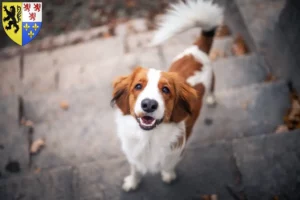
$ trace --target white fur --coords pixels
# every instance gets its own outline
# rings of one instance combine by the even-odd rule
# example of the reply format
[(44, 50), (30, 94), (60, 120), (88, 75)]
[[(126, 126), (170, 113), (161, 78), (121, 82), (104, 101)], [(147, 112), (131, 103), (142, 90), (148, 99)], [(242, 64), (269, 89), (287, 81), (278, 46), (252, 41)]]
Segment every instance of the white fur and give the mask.
[(181, 53), (176, 56), (173, 60), (173, 62), (174, 62), (183, 57), (187, 55), (193, 55), (196, 61), (201, 62), (203, 65), (210, 64), (211, 61), (210, 60), (207, 54), (199, 49), (199, 47), (195, 45), (191, 45), (193, 46), (189, 47), (186, 49)]
[(214, 28), (222, 23), (223, 19), (223, 10), (218, 5), (214, 4), (212, 0), (187, 0), (186, 3), (180, 2), (176, 4), (171, 5), (171, 7), (168, 11), (163, 17), (161, 23), (159, 24), (159, 28), (156, 32), (150, 44), (150, 46), (158, 45), (162, 43), (168, 39), (179, 33), (187, 30), (194, 27), (201, 27), (203, 30), (208, 31)]
[(164, 115), (165, 107), (163, 98), (158, 88), (158, 83), (160, 79), (160, 75), (161, 71), (154, 69), (150, 68), (152, 69), (149, 69), (147, 76), (148, 81), (146, 86), (143, 91), (142, 91), (138, 97), (135, 105), (134, 110), (137, 115), (144, 112), (143, 111), (141, 105), (142, 100), (146, 99), (147, 98), (155, 100), (158, 102), (158, 108), (152, 114), (151, 112), (151, 116), (158, 120), (162, 119)]
[(206, 103), (209, 105), (214, 105), (216, 102), (215, 96), (209, 91), (211, 91), (213, 75), (213, 70), (211, 64), (211, 62), (207, 54), (199, 49), (196, 45), (194, 45), (183, 51), (183, 52), (176, 56), (173, 62), (187, 55), (193, 55), (196, 61), (197, 61), (203, 64), (201, 71), (196, 71), (193, 76), (191, 76), (187, 79), (187, 83), (193, 86), (197, 85), (197, 84), (201, 83), (204, 85), (205, 89), (205, 95)]
[(117, 133), (121, 143), (122, 149), (128, 160), (132, 168), (130, 175), (124, 179), (123, 190), (128, 191), (136, 189), (140, 181), (140, 177), (138, 176), (148, 173), (154, 173), (161, 172), (163, 181), (168, 183), (176, 178), (175, 167), (181, 158), (181, 154), (185, 144), (180, 148), (171, 150), (171, 145), (180, 137), (185, 137), (185, 126), (184, 122), (178, 123), (162, 123), (152, 130), (148, 131), (142, 130), (134, 117), (130, 115), (123, 115), (121, 111), (117, 108), (116, 113)]

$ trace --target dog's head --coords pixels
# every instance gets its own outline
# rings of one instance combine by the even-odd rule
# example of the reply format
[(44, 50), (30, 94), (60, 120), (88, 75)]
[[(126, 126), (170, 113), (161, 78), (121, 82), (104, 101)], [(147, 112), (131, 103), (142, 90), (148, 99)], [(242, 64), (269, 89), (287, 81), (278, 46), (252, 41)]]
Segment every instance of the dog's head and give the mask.
[(138, 67), (130, 75), (119, 77), (113, 82), (113, 96), (111, 103), (117, 105), (124, 115), (131, 115), (135, 117), (140, 127), (144, 130), (152, 130), (158, 125), (163, 122), (175, 122), (177, 123), (183, 120), (189, 115), (191, 114), (193, 102), (197, 97), (197, 92), (175, 73), (171, 72), (164, 72), (154, 69), (149, 69)]

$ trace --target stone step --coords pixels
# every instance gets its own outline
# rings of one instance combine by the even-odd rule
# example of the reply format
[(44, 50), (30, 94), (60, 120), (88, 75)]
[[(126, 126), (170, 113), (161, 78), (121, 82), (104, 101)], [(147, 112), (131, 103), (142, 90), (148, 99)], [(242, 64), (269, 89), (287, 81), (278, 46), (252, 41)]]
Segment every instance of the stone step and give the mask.
[(8, 179), (0, 180), (0, 194), (1, 200), (20, 199), (29, 200), (36, 199), (51, 200), (55, 199), (66, 200), (80, 199), (77, 197), (76, 178), (74, 168), (68, 167), (56, 169), (50, 171), (42, 172), (37, 172), (26, 175)]
[[(115, 133), (115, 127), (113, 109), (109, 108), (109, 103), (111, 96), (111, 89), (105, 86), (98, 88), (91, 88), (88, 90), (69, 90), (69, 92), (54, 93), (52, 95), (24, 98), (25, 115), (35, 123), (34, 130), (34, 139), (43, 138), (46, 142), (46, 148), (38, 155), (33, 157), (33, 162), (37, 167), (46, 168), (62, 165), (69, 165), (84, 162), (97, 160), (99, 155), (105, 155), (110, 157), (114, 157), (120, 155), (117, 147), (118, 143)], [(261, 134), (265, 134), (273, 132), (278, 125), (282, 124), (283, 117), (289, 106), (289, 92), (284, 82), (279, 82), (253, 86), (240, 89), (233, 89), (217, 93), (218, 104), (216, 108), (204, 108), (194, 130), (195, 143), (237, 138)], [(67, 101), (69, 105), (69, 110), (64, 110), (59, 106), (62, 100)], [(204, 123), (208, 121), (213, 121), (209, 127)]]
[(274, 134), (255, 137), (234, 141), (233, 145), (234, 151), (234, 156), (238, 167), (242, 176), (242, 182), (247, 199), (271, 199), (277, 197), (277, 199), (300, 199), (299, 183), (300, 165), (300, 152), (299, 148), (300, 138), (300, 130), (296, 130), (288, 133)]
[(290, 197), (287, 199), (299, 199), (300, 194), (298, 189), (297, 191), (300, 162), (299, 156), (300, 152), (298, 146), (300, 138), (299, 130), (287, 133), (257, 136), (231, 142), (218, 142), (209, 145), (205, 144), (199, 144), (195, 147), (187, 146), (183, 159), (177, 167), (178, 176), (178, 180), (169, 186), (162, 183), (159, 175), (144, 177), (141, 187), (135, 193), (125, 193), (121, 191), (121, 187), (122, 179), (129, 173), (129, 167), (126, 161), (122, 158), (110, 160), (106, 162), (99, 161), (85, 164), (79, 166), (79, 187), (81, 198), (86, 199), (94, 199), (103, 197), (104, 195), (110, 199), (179, 199), (204, 199), (204, 195), (217, 195), (218, 199), (237, 199), (237, 196), (244, 199), (271, 199), (277, 196), (282, 197)]
[(66, 200), (77, 199), (158, 199), (199, 199), (204, 198), (204, 195), (217, 195), (218, 199), (223, 199), (234, 200), (238, 196), (242, 195), (246, 199), (271, 199), (277, 197), (284, 197), (290, 199), (299, 199), (298, 180), (300, 161), (299, 157), (300, 153), (298, 146), (300, 138), (300, 134), (299, 129), (291, 132), (258, 136), (242, 139), (237, 139), (233, 141), (221, 141), (211, 144), (199, 144), (194, 147), (188, 144), (183, 159), (179, 164), (177, 168), (178, 180), (170, 185), (163, 184), (158, 175), (144, 177), (139, 189), (136, 192), (126, 193), (121, 190), (122, 178), (129, 174), (129, 166), (124, 156), (117, 157), (108, 159), (104, 158), (94, 162), (82, 163), (74, 167), (61, 167), (56, 169), (36, 171), (28, 175), (6, 179), (0, 181), (0, 195), (3, 200), (21, 198), (28, 199), (62, 199)]
[[(23, 85), (23, 91), (24, 95), (28, 95), (41, 94), (59, 90), (64, 90), (73, 87), (78, 88), (82, 88), (94, 85), (110, 84), (115, 75), (124, 75), (125, 73), (129, 73), (132, 68), (138, 65), (160, 69), (162, 65), (160, 61), (158, 49), (156, 48), (143, 49), (143, 51), (123, 54), (118, 55), (118, 52), (111, 54), (104, 49), (111, 49), (110, 46), (103, 46), (103, 51), (108, 55), (102, 55), (100, 47), (91, 47), (91, 49), (99, 49), (99, 52), (97, 51), (90, 54), (86, 57), (82, 58), (85, 51), (93, 51), (86, 47), (77, 48), (73, 47), (72, 51), (77, 53), (71, 53), (71, 48), (67, 51), (60, 51), (60, 54), (56, 51), (50, 55), (45, 54), (43, 59), (41, 55), (36, 56), (41, 59), (39, 62), (29, 66), (29, 62), (25, 62)], [(49, 59), (54, 60), (56, 59), (61, 61), (50, 62)], [(81, 46), (90, 46), (93, 44), (83, 44)], [(70, 59), (73, 54), (76, 58), (72, 60)], [(48, 63), (42, 66), (41, 65), (42, 61)], [(113, 44), (111, 46), (117, 46), (119, 45)], [(61, 56), (65, 54), (69, 56)]]
[(29, 166), (29, 148), (28, 133), (28, 129), (20, 127), (19, 120), (19, 110), (20, 102), (17, 96), (11, 96), (9, 97), (1, 97), (0, 100), (0, 162), (0, 179), (13, 175), (16, 175), (27, 171)]
[(178, 179), (170, 185), (163, 183), (159, 174), (146, 176), (143, 179), (139, 189), (133, 192), (128, 193), (122, 192), (122, 186), (123, 178), (129, 174), (129, 165), (127, 161), (124, 157), (111, 159), (101, 159), (95, 162), (83, 164), (78, 167), (79, 175), (79, 190), (81, 199), (102, 199), (105, 197), (112, 200), (122, 199), (126, 200), (151, 199), (167, 200), (198, 199), (202, 199), (204, 195), (217, 195), (219, 199), (223, 199), (234, 200), (226, 189), (225, 185), (233, 184), (236, 178), (235, 171), (232, 163), (233, 159), (231, 145), (232, 144), (223, 142), (212, 146), (200, 146), (193, 148), (187, 148), (184, 154), (184, 157), (177, 168)]
[[(188, 36), (182, 35), (176, 36), (168, 41), (164, 44), (162, 46), (162, 51), (165, 62), (167, 67), (165, 68), (167, 69), (173, 61), (173, 59), (187, 48), (192, 45), (197, 38), (198, 35), (200, 31), (199, 29), (191, 29), (190, 31), (185, 34)], [(211, 52), (217, 52), (218, 54), (216, 59), (221, 59), (227, 58), (232, 56), (232, 53), (231, 48), (233, 43), (233, 39), (230, 35), (226, 37), (219, 38), (215, 38), (212, 47)], [(190, 35), (194, 34), (194, 37), (190, 36)], [(186, 36), (190, 37), (188, 39), (184, 39), (188, 37)]]
[(233, 56), (232, 48), (234, 40), (235, 39), (231, 36), (225, 36), (227, 37), (216, 38), (214, 39), (210, 53), (210, 56), (213, 61), (220, 60), (224, 60), (224, 59), (229, 57), (229, 58)]
[(283, 118), (290, 106), (289, 91), (285, 82), (271, 82), (273, 83), (256, 84), (238, 89), (223, 91), (216, 93), (216, 97), (218, 103), (215, 108), (204, 106), (194, 128), (193, 133), (194, 140), (192, 140), (195, 145), (202, 143), (209, 143), (220, 140), (228, 140), (238, 138), (271, 133), (280, 125), (283, 124)]
[(250, 55), (239, 57), (234, 57), (217, 61), (212, 64), (214, 70), (215, 76), (215, 90), (216, 92), (224, 90), (246, 86), (252, 84), (263, 82), (266, 78), (267, 74), (266, 65), (264, 61), (264, 58), (256, 54), (250, 54)]
[(115, 38), (101, 39), (92, 41), (72, 46), (65, 47), (61, 48), (51, 51), (25, 55), (23, 64), (24, 72), (24, 76), (22, 80), (23, 88), (23, 94), (28, 95), (39, 93), (43, 93), (53, 91), (59, 88), (60, 81), (64, 81), (62, 73), (64, 67), (73, 67), (73, 71), (77, 72), (79, 67), (83, 68), (88, 63), (94, 64), (104, 72), (106, 69), (104, 70), (101, 65), (104, 61), (104, 64), (110, 58), (114, 59), (123, 56), (123, 43), (122, 38)]
[(268, 64), (271, 72), (278, 78), (291, 80), (296, 90), (300, 93), (300, 88), (299, 73), (300, 75), (299, 60), (297, 56), (299, 50), (299, 43), (297, 39), (300, 31), (299, 27), (294, 25), (300, 16), (296, 3), (298, 1), (291, 1), (279, 0), (275, 1), (271, 0), (259, 1), (249, 1), (237, 0), (236, 2), (244, 21), (257, 49), (265, 58)]
[[(81, 112), (81, 108), (77, 105), (85, 105), (86, 109), (89, 109), (88, 105), (93, 105), (93, 109), (100, 109), (107, 108), (110, 101), (112, 89), (111, 85), (114, 78), (120, 75), (128, 74), (131, 70), (130, 67), (135, 61), (135, 57), (130, 57), (130, 53), (122, 59), (113, 60), (102, 65), (100, 69), (96, 63), (84, 66), (82, 74), (79, 66), (73, 65), (62, 70), (61, 76), (64, 77), (60, 82), (60, 90), (41, 95), (28, 95), (24, 97), (24, 107), (26, 115), (29, 119), (37, 123), (45, 121), (52, 121), (65, 116), (76, 115)], [(246, 57), (233, 58), (223, 62), (224, 61), (215, 62), (213, 65), (216, 75), (216, 90), (217, 92), (260, 82), (264, 81), (265, 75), (263, 64), (263, 59), (256, 55), (244, 56)], [(71, 109), (67, 112), (63, 112), (59, 105), (61, 101), (65, 101), (69, 102)], [(232, 74), (237, 74), (235, 79), (232, 78)]]
[(0, 73), (0, 96), (7, 96), (17, 94), (21, 93), (20, 92), (20, 87), (21, 83), (20, 78), (21, 74), (20, 69), (20, 63), (21, 59), (20, 56), (16, 56), (16, 57), (9, 59), (5, 60), (1, 60)]
[(233, 37), (236, 37), (237, 35), (241, 35), (246, 42), (248, 49), (249, 47), (250, 52), (255, 52), (256, 48), (254, 44), (253, 39), (250, 35), (241, 14), (239, 7), (236, 2), (237, 1), (227, 0), (216, 0), (216, 2), (220, 5), (225, 8), (224, 11), (224, 22), (230, 29)]

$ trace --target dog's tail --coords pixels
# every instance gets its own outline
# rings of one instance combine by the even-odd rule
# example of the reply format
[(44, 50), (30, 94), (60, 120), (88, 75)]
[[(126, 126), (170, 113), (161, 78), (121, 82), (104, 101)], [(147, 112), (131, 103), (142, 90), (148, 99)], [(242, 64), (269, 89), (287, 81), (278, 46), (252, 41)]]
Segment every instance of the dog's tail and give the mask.
[(163, 17), (161, 21), (158, 25), (158, 29), (155, 34), (149, 46), (154, 46), (162, 44), (165, 41), (177, 34), (183, 32), (187, 30), (195, 27), (199, 27), (202, 29), (202, 33), (206, 36), (213, 37), (216, 29), (223, 21), (223, 9), (217, 5), (212, 2), (212, 0), (186, 0), (186, 2), (179, 2), (175, 4), (171, 4), (170, 8), (167, 12)]

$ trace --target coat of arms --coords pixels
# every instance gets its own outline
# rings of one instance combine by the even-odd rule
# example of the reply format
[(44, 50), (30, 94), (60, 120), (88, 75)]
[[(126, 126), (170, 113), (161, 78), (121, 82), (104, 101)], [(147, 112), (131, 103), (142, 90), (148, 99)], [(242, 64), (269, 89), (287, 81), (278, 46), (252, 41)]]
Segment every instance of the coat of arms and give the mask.
[(42, 24), (42, 2), (2, 2), (2, 21), (3, 27), (7, 35), (16, 43), (22, 46), (27, 44), (33, 40), (38, 34), (41, 28)]

